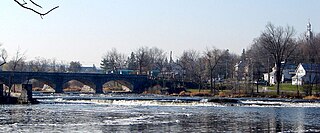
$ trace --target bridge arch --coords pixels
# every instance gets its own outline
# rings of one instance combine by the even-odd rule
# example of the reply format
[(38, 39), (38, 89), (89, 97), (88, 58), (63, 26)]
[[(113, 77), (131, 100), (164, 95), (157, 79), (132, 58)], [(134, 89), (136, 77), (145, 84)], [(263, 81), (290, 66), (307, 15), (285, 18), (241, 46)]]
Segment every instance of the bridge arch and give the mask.
[[(56, 85), (54, 83), (52, 79), (44, 77), (27, 77), (29, 78), (21, 83), (24, 84), (32, 84), (33, 90), (36, 91), (34, 90), (39, 90), (43, 91), (42, 89), (44, 89), (45, 85), (49, 86), (50, 87), (46, 89), (50, 89), (49, 91), (50, 93), (53, 89), (55, 91), (54, 89)], [(42, 88), (41, 87), (40, 85), (42, 85)], [(39, 89), (40, 87), (41, 89)]]
[[(129, 88), (130, 88), (130, 92), (137, 93), (142, 93), (148, 85), (149, 83), (149, 79), (144, 75), (117, 75), (113, 74), (115, 75), (109, 75), (101, 79), (101, 86), (105, 83), (106, 83), (110, 81), (121, 81), (119, 82), (125, 85)], [(101, 89), (102, 91), (102, 88)]]
[[(63, 85), (62, 86), (65, 92), (66, 91), (77, 91), (78, 88), (78, 91), (81, 91), (84, 86), (88, 86), (85, 88), (89, 87), (88, 89), (91, 91), (87, 92), (89, 93), (93, 92), (90, 90), (96, 91), (94, 90), (96, 90), (96, 86), (94, 82), (90, 79), (86, 78), (75, 77), (77, 78), (68, 78), (63, 81)], [(66, 90), (64, 89), (69, 88)]]
[(53, 79), (45, 77), (31, 76), (33, 77), (27, 77), (27, 79), (21, 83), (29, 84), (29, 82), (33, 80), (37, 80), (44, 83), (53, 88), (55, 87), (55, 85), (53, 81)]
[(134, 85), (130, 82), (126, 80), (121, 80), (117, 79), (119, 80), (108, 80), (103, 83), (103, 91), (104, 93), (109, 92), (132, 92), (134, 88)]

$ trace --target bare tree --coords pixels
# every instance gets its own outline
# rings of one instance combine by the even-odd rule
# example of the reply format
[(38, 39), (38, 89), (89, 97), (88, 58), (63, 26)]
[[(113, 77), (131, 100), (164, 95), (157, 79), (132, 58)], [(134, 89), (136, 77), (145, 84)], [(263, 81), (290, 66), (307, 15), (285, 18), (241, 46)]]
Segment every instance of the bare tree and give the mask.
[(149, 49), (149, 55), (150, 59), (149, 70), (159, 70), (162, 76), (163, 79), (164, 77), (164, 72), (163, 74), (165, 65), (166, 54), (163, 50), (156, 47), (151, 47), (153, 48)]
[(182, 55), (179, 59), (179, 62), (184, 69), (185, 67), (185, 71), (186, 79), (190, 81), (198, 83), (199, 87), (199, 92), (202, 87), (202, 81), (204, 80), (205, 72), (205, 58), (200, 56), (200, 54), (198, 51), (192, 50), (187, 50), (189, 51), (184, 51)]
[(23, 8), (28, 9), (26, 10), (30, 10), (39, 15), (40, 15), (41, 18), (44, 18), (42, 17), (48, 14), (52, 11), (60, 7), (58, 6), (56, 6), (52, 8), (46, 12), (42, 13), (36, 9), (30, 6), (35, 6), (37, 8), (43, 9), (41, 8), (44, 8), (32, 0), (30, 0), (28, 1), (32, 4), (28, 4), (30, 5), (29, 7), (27, 2), (26, 1), (28, 0), (14, 0), (15, 2)]
[(69, 71), (70, 72), (77, 73), (81, 71), (81, 66), (82, 66), (80, 62), (78, 61), (71, 61), (68, 69)]
[[(165, 75), (164, 71), (167, 71), (164, 68), (166, 67), (166, 63), (165, 61), (166, 57), (166, 53), (161, 49), (156, 47), (153, 47), (147, 50), (150, 52), (148, 52), (148, 56), (146, 57), (149, 57), (149, 65), (147, 67), (149, 71), (158, 70), (160, 73), (161, 77), (158, 74), (159, 79), (160, 78), (162, 78), (162, 86), (165, 87)], [(157, 76), (157, 75), (153, 75), (153, 72), (151, 76)], [(171, 78), (171, 76), (168, 77)]]
[(221, 63), (222, 56), (228, 52), (230, 50), (227, 50), (223, 51), (219, 49), (214, 48), (212, 49), (207, 49), (205, 53), (204, 52), (205, 56), (206, 62), (210, 77), (210, 85), (211, 93), (215, 93), (216, 91), (215, 84), (215, 80), (213, 84), (213, 81), (215, 79), (214, 74), (215, 68), (219, 65), (217, 64)]
[(135, 56), (134, 52), (131, 52), (131, 53), (127, 60), (127, 68), (131, 70), (137, 70), (138, 68), (137, 60)]
[(124, 68), (126, 66), (126, 62), (124, 54), (120, 53), (114, 48), (112, 49), (106, 53), (102, 59), (101, 64), (100, 64), (102, 69), (106, 71), (106, 72), (111, 71), (116, 72), (120, 69)]
[(36, 72), (48, 72), (50, 69), (50, 65), (49, 67), (50, 61), (50, 60), (44, 58), (38, 57), (35, 58), (37, 59), (28, 62), (29, 71)]
[(58, 72), (58, 68), (56, 67), (58, 67), (57, 60), (54, 58), (53, 58), (50, 63), (49, 66), (51, 66), (49, 69), (49, 71), (54, 72)]
[(150, 49), (149, 50), (148, 54), (149, 52), (150, 61), (152, 66), (151, 67), (150, 65), (151, 69), (156, 69), (161, 71), (161, 70), (164, 66), (163, 67), (166, 56), (166, 54), (163, 50), (156, 47), (153, 47)]
[(150, 62), (149, 48), (147, 47), (140, 47), (137, 51), (136, 49), (135, 55), (137, 60), (139, 72), (139, 74), (141, 74), (146, 71), (147, 71), (151, 61)]
[(262, 32), (260, 36), (256, 41), (254, 45), (257, 45), (258, 48), (264, 51), (272, 56), (275, 62), (276, 66), (276, 71), (277, 91), (278, 96), (280, 93), (280, 84), (282, 75), (282, 71), (283, 67), (282, 62), (286, 63), (287, 59), (291, 56), (295, 49), (296, 49), (297, 45), (294, 38), (293, 37), (295, 33), (295, 31), (293, 27), (288, 26), (284, 28), (280, 26), (276, 27), (272, 24), (270, 23), (266, 25), (266, 30)]
[(58, 63), (56, 67), (57, 67), (56, 72), (63, 72), (63, 73), (67, 72), (67, 64), (61, 61), (62, 62)]
[[(15, 55), (11, 61), (9, 61), (7, 66), (8, 66), (7, 70), (12, 71), (24, 71), (25, 69), (25, 54), (20, 52), (22, 51), (20, 49), (19, 47), (18, 50), (17, 50)], [(15, 74), (11, 73), (9, 78), (9, 82), (8, 86), (9, 88), (9, 92), (5, 95), (10, 95), (11, 93), (11, 91), (12, 85), (15, 93), (15, 84), (12, 83), (14, 76), (14, 75)]]
[(54, 58), (52, 59), (47, 59), (48, 65), (47, 71), (50, 72), (67, 72), (67, 63), (66, 63), (62, 61), (58, 61)]
[(11, 71), (24, 71), (25, 69), (25, 53), (22, 53), (20, 48), (17, 49), (19, 50), (17, 50), (15, 55), (8, 63), (8, 70)]

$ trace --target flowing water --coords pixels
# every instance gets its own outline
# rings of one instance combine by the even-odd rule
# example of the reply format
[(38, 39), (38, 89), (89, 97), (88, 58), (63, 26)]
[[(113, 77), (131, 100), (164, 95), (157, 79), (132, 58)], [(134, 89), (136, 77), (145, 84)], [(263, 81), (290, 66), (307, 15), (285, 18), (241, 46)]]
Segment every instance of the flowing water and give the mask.
[(208, 102), (208, 99), (196, 97), (175, 97), (151, 95), (116, 94), (98, 95), (81, 95), (38, 95), (33, 97), (38, 98), (41, 103), (36, 105), (0, 105), (0, 132), (92, 132), (96, 133), (103, 132), (320, 132), (320, 101), (291, 100), (271, 99), (236, 99), (239, 103), (218, 103)]

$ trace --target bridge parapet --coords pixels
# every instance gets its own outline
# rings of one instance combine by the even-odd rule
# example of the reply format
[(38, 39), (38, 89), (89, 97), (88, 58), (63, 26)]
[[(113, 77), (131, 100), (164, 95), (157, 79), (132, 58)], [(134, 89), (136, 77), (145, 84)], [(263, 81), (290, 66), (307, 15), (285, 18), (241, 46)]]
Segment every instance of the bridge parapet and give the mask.
[(103, 84), (109, 81), (113, 81), (120, 80), (126, 81), (132, 84), (133, 86), (133, 92), (143, 92), (145, 88), (149, 81), (148, 77), (145, 75), (133, 75), (111, 74), (105, 74), (83, 73), (66, 73), (44, 72), (21, 72), (5, 71), (1, 71), (0, 74), (0, 81), (1, 81), (8, 86), (9, 82), (16, 84), (20, 84), (31, 79), (35, 79), (52, 83), (51, 87), (53, 87), (57, 94), (58, 93), (62, 93), (63, 91), (63, 84), (71, 80), (77, 80), (84, 83), (92, 86), (94, 85), (96, 89), (96, 93), (103, 93), (102, 88), (103, 90)]

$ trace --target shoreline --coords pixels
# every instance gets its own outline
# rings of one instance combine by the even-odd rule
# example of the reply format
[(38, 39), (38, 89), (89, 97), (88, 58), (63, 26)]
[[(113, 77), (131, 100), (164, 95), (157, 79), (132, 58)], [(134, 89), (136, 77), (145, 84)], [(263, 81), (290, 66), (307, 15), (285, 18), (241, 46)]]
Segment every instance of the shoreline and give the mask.
[[(150, 95), (148, 94), (155, 95), (167, 96), (170, 97), (170, 96), (177, 97), (198, 97), (212, 99), (221, 99), (244, 98), (263, 98), (279, 99), (288, 100), (313, 100), (317, 101), (320, 100), (320, 96), (302, 96), (296, 97), (298, 96), (279, 95), (270, 95), (261, 93), (252, 95), (248, 94), (240, 94), (226, 95), (222, 94), (214, 95), (210, 93), (206, 92), (193, 92), (183, 91), (178, 94), (174, 93), (172, 94), (166, 94), (146, 93), (136, 94), (139, 95)], [(36, 99), (38, 98), (33, 98), (29, 99), (20, 97), (8, 96), (0, 96), (0, 104), (36, 104), (41, 103)], [(112, 92), (114, 93), (105, 93), (101, 95), (116, 94), (125, 94), (127, 93), (120, 92), (122, 93), (116, 92)], [(59, 93), (43, 92), (39, 92), (44, 94), (49, 93), (56, 95), (55, 94), (59, 95)], [(87, 93), (77, 93), (80, 97), (81, 95), (79, 94), (89, 94)], [(88, 93), (91, 94), (96, 95), (100, 95), (102, 94)], [(68, 95), (68, 93), (62, 93), (60, 94), (64, 94)], [(129, 93), (127, 94), (132, 94), (133, 93)]]
[(6, 96), (1, 96), (0, 99), (0, 104), (36, 104), (41, 103), (36, 99), (35, 98), (29, 99), (23, 99), (18, 97)]

